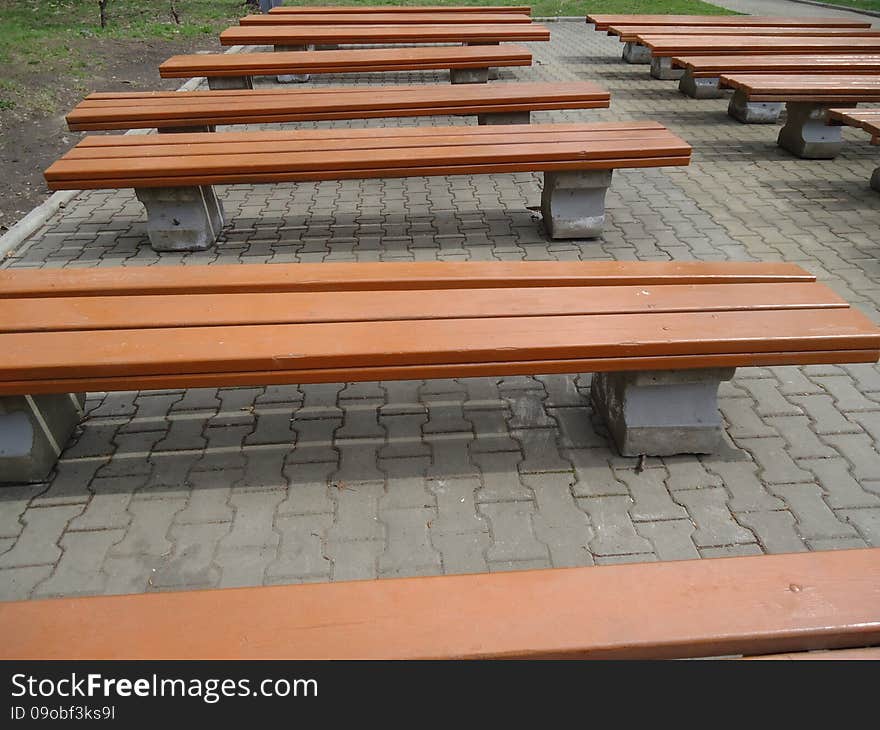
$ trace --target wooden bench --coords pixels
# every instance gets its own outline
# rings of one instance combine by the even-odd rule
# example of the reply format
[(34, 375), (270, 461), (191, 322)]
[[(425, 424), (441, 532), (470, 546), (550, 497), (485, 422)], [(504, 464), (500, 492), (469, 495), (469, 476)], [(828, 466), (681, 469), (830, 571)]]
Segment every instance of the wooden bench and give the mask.
[(223, 225), (223, 211), (212, 184), (261, 183), (543, 171), (542, 207), (545, 225), (552, 238), (588, 238), (600, 236), (604, 222), (604, 199), (614, 168), (687, 165), (692, 147), (656, 122), (647, 122), (350, 129), (107, 136), (86, 137), (44, 172), (50, 189), (133, 188), (147, 209), (147, 229), (155, 250), (199, 250), (213, 245)]
[(335, 50), (178, 55), (169, 58), (159, 66), (161, 78), (206, 77), (210, 89), (253, 89), (252, 76), (294, 76), (307, 79), (310, 74), (325, 74), (449, 70), (451, 83), (486, 83), (491, 70), (499, 67), (528, 66), (532, 65), (532, 54), (525, 47), (514, 45), (432, 46), (393, 48), (368, 48)]
[(272, 89), (262, 90), (171, 92), (116, 92), (91, 94), (66, 116), (71, 131), (157, 128), (161, 132), (214, 131), (215, 125), (399, 117), (450, 115), (460, 116), (477, 115), (480, 124), (529, 123), (531, 111), (606, 108), (610, 105), (610, 93), (590, 82), (558, 83), (497, 83), (456, 87), (424, 84), (413, 86), (318, 87), (294, 91)]
[(799, 157), (810, 159), (833, 159), (843, 146), (840, 127), (827, 125), (827, 108), (835, 106), (855, 105), (860, 102), (880, 102), (880, 75), (857, 74), (853, 75), (809, 74), (734, 74), (721, 76), (720, 87), (735, 89), (729, 107), (729, 114), (743, 121), (753, 121), (754, 105), (786, 105), (786, 121), (778, 135), (778, 145)]
[(880, 36), (880, 30), (869, 28), (842, 28), (838, 27), (824, 28), (807, 28), (795, 26), (771, 26), (749, 27), (728, 25), (712, 26), (690, 26), (624, 25), (608, 27), (608, 34), (618, 36), (620, 42), (625, 43), (622, 55), (624, 61), (634, 64), (651, 64), (651, 50), (641, 42), (640, 35), (670, 35), (674, 36), (691, 35), (722, 35), (729, 36), (756, 35), (782, 37), (788, 36), (851, 37), (871, 37)]
[(672, 28), (687, 26), (715, 26), (730, 25), (738, 27), (786, 26), (795, 27), (814, 27), (825, 28), (834, 27), (867, 28), (871, 26), (870, 22), (838, 17), (799, 17), (777, 16), (729, 15), (679, 15), (651, 14), (647, 15), (597, 14), (586, 15), (586, 22), (594, 24), (597, 31), (608, 30), (610, 26), (639, 25), (666, 26)]
[(355, 11), (349, 13), (337, 13), (330, 16), (321, 13), (271, 14), (256, 14), (244, 16), (240, 20), (240, 25), (268, 26), (275, 25), (327, 25), (331, 23), (335, 25), (374, 25), (407, 24), (433, 25), (440, 24), (477, 24), (532, 23), (531, 17), (525, 14), (485, 12), (481, 13), (431, 12), (417, 13), (413, 12), (401, 13), (394, 12), (366, 14)]
[(839, 650), (806, 654), (804, 658), (854, 658), (874, 654), (880, 642), (880, 549), (849, 550), (460, 575), (39, 600), (0, 603), (0, 619), (5, 635), (0, 651), (3, 660), (392, 659), (658, 659), (763, 655), (755, 658), (801, 658), (809, 650)]
[(269, 14), (350, 14), (354, 13), (363, 14), (385, 14), (391, 12), (395, 14), (423, 13), (427, 12), (458, 13), (507, 13), (531, 15), (531, 6), (493, 6), (479, 5), (457, 6), (438, 6), (416, 5), (409, 6), (391, 5), (379, 5), (377, 6), (277, 6), (270, 9)]
[(753, 74), (781, 74), (792, 73), (829, 74), (880, 73), (880, 54), (797, 54), (761, 56), (756, 55), (687, 56), (672, 57), (672, 68), (681, 68), (685, 71), (679, 83), (679, 91), (693, 98), (719, 98), (724, 94), (719, 85), (721, 75), (738, 73)]
[[(828, 110), (828, 124), (847, 125), (866, 130), (871, 136), (871, 144), (880, 145), (880, 108), (844, 109), (837, 109), (833, 108)], [(880, 166), (874, 170), (870, 182), (872, 188), (880, 193)]]
[(715, 395), (720, 382), (732, 378), (736, 367), (876, 362), (880, 353), (880, 328), (801, 268), (783, 263), (631, 262), (517, 262), (451, 263), (386, 263), (129, 267), (124, 269), (0, 270), (0, 352), (1, 474), (5, 480), (43, 480), (78, 419), (73, 403), (81, 392), (447, 378), (593, 372), (592, 410), (603, 418), (620, 451), (627, 456), (713, 452), (724, 437)]
[(659, 80), (680, 79), (684, 70), (672, 67), (672, 58), (681, 56), (756, 55), (828, 54), (880, 53), (880, 37), (846, 37), (842, 38), (801, 36), (793, 37), (778, 37), (755, 35), (731, 36), (682, 36), (666, 35), (648, 36), (640, 36), (642, 44), (649, 48), (652, 56), (651, 75)]

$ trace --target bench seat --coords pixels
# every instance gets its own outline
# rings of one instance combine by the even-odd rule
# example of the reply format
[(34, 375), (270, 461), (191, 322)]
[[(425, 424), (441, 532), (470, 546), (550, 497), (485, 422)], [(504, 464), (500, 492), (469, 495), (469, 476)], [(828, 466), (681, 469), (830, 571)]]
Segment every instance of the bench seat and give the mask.
[(727, 74), (720, 76), (720, 87), (735, 89), (729, 108), (732, 117), (741, 118), (740, 111), (750, 104), (786, 104), (786, 123), (779, 132), (778, 145), (803, 159), (832, 159), (838, 154), (842, 146), (840, 127), (826, 125), (828, 107), (866, 102), (880, 102), (880, 74), (841, 74)]
[[(880, 643), (880, 548), (459, 575), (38, 600), (0, 603), (0, 620), (7, 634), (0, 647), (3, 660), (390, 659), (654, 659), (745, 656), (765, 659), (878, 657), (874, 648)], [(790, 652), (838, 649), (801, 656)]]
[(401, 14), (434, 12), (451, 13), (507, 13), (531, 15), (531, 6), (491, 6), (483, 5), (449, 6), (442, 5), (438, 6), (418, 5), (405, 6), (391, 5), (386, 5), (372, 6), (338, 6), (334, 5), (314, 6), (277, 6), (270, 9), (269, 14), (350, 14), (354, 13), (363, 14), (386, 14), (390, 12)]
[[(833, 108), (828, 110), (828, 124), (851, 126), (865, 130), (871, 135), (871, 144), (880, 145), (880, 108), (844, 109)], [(872, 188), (880, 193), (880, 166), (874, 170), (870, 182)]]
[(528, 24), (532, 22), (530, 15), (513, 13), (469, 13), (439, 12), (405, 13), (390, 12), (364, 14), (359, 12), (337, 13), (329, 17), (321, 13), (273, 14), (253, 14), (242, 17), (239, 21), (240, 25), (264, 26), (269, 25), (327, 25), (331, 22), (335, 25), (374, 25), (407, 24), (433, 25), (442, 24), (500, 24), (507, 23)]
[(207, 77), (209, 88), (216, 89), (253, 88), (252, 77), (259, 76), (295, 75), (306, 80), (309, 74), (327, 74), (449, 70), (452, 83), (478, 83), (487, 81), (490, 69), (501, 67), (528, 66), (532, 65), (532, 53), (523, 47), (515, 45), (475, 46), (429, 46), (394, 48), (367, 48), (335, 50), (176, 55), (159, 64), (161, 78)]
[(609, 14), (588, 14), (585, 22), (594, 24), (597, 31), (608, 30), (610, 26), (638, 25), (668, 26), (673, 28), (685, 26), (713, 26), (730, 25), (740, 27), (782, 26), (801, 27), (836, 27), (867, 28), (871, 26), (870, 22), (838, 17), (798, 17), (776, 16), (734, 15), (680, 15), (648, 14), (639, 15)]
[(148, 211), (147, 228), (156, 250), (199, 250), (214, 244), (222, 226), (222, 210), (212, 184), (306, 182), (325, 180), (485, 174), (538, 171), (545, 173), (542, 207), (546, 227), (552, 238), (588, 238), (600, 235), (604, 221), (604, 199), (614, 168), (688, 165), (692, 147), (657, 122), (622, 123), (507, 125), (362, 129), (346, 129), (107, 136), (88, 136), (47, 169), (45, 176), (50, 189), (134, 188)]
[[(627, 455), (712, 452), (723, 438), (715, 396), (719, 382), (731, 378), (737, 366), (876, 362), (880, 353), (880, 329), (805, 270), (789, 264), (681, 262), (636, 262), (446, 263), (442, 262), (149, 267), (103, 270), (0, 270), (0, 297), (5, 315), (0, 323), (0, 394), (24, 409), (21, 398), (65, 398), (81, 392), (595, 372), (592, 387), (593, 409), (604, 417), (619, 449)], [(55, 460), (47, 449), (34, 477), (42, 479)], [(22, 471), (0, 461), (0, 474), (22, 476)], [(11, 440), (13, 429), (8, 424), (0, 433)], [(0, 414), (14, 411), (0, 399)], [(62, 433), (54, 441), (62, 446), (67, 437)]]
[(179, 92), (116, 92), (91, 94), (66, 116), (71, 131), (157, 128), (161, 131), (213, 131), (213, 126), (259, 123), (448, 115), (476, 115), (483, 124), (529, 122), (531, 111), (606, 108), (610, 105), (610, 93), (590, 82), (569, 83), (495, 83), (484, 85), (442, 86), (425, 84), (412, 86), (320, 87), (292, 91), (275, 89)]

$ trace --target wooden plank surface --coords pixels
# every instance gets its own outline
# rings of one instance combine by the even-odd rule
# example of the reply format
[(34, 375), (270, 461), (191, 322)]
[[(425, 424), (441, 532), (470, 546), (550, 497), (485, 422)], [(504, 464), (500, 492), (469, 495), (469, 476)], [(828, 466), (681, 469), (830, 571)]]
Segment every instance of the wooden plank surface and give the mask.
[(798, 36), (794, 37), (778, 37), (754, 35), (734, 36), (675, 36), (663, 35), (649, 36), (645, 35), (640, 37), (642, 43), (650, 48), (653, 56), (713, 55), (759, 53), (767, 55), (802, 53), (880, 53), (880, 38), (851, 37), (843, 38)]
[(880, 54), (794, 54), (790, 55), (767, 55), (676, 56), (672, 58), (672, 66), (686, 68), (696, 77), (714, 77), (724, 73), (767, 73), (774, 74), (794, 72), (846, 74), (861, 73), (880, 73)]
[(221, 45), (266, 45), (345, 44), (443, 43), (535, 41), (550, 41), (550, 32), (546, 27), (538, 24), (503, 24), (489, 25), (450, 24), (446, 25), (327, 26), (235, 26), (222, 31), (220, 35)]
[(753, 101), (829, 101), (829, 103), (847, 101), (880, 101), (880, 75), (860, 74), (849, 75), (839, 74), (723, 74), (720, 78), (720, 86), (742, 90)]
[(618, 36), (621, 42), (638, 42), (642, 35), (662, 35), (678, 37), (682, 36), (715, 35), (733, 36), (752, 35), (785, 37), (787, 36), (806, 37), (873, 37), (880, 36), (880, 29), (864, 28), (808, 28), (785, 26), (761, 27), (723, 26), (683, 26), (679, 27), (650, 25), (638, 26), (610, 26), (607, 34)]
[(864, 129), (872, 135), (872, 144), (880, 144), (880, 108), (868, 109), (870, 108), (863, 108), (861, 109), (828, 109), (828, 116), (831, 123), (844, 124)]
[(607, 30), (608, 26), (637, 25), (658, 25), (674, 27), (689, 26), (708, 26), (729, 25), (746, 27), (751, 26), (838, 27), (868, 28), (872, 24), (868, 22), (840, 17), (803, 17), (736, 15), (729, 16), (713, 15), (704, 16), (698, 15), (682, 15), (648, 14), (636, 15), (614, 14), (589, 14), (587, 18), (587, 22), (596, 24), (596, 30)]
[(7, 660), (86, 659), (388, 659), (581, 658), (646, 659), (757, 654), (872, 646), (880, 643), (880, 549), (861, 549), (592, 567), (245, 588), (37, 600), (0, 603), (0, 621), (5, 628), (0, 657)]
[(160, 64), (160, 77), (167, 78), (202, 76), (272, 75), (280, 73), (327, 73), (493, 67), (523, 65), (531, 65), (532, 55), (525, 47), (513, 45), (434, 47), (370, 48), (318, 51), (263, 52), (239, 54), (197, 54), (173, 56)]
[(486, 12), (499, 13), (531, 14), (531, 6), (499, 6), (477, 5), (457, 6), (401, 5), (385, 4), (387, 5), (365, 6), (277, 6), (270, 9), (269, 14), (317, 14), (386, 13), (391, 12), (398, 14), (433, 12), (453, 13), (482, 13)]
[(323, 120), (327, 119), (441, 115), (466, 115), (577, 108), (582, 109), (607, 107), (610, 103), (610, 93), (590, 82), (554, 83), (510, 83), (365, 87), (325, 87), (317, 89), (290, 89), (178, 92), (106, 93), (90, 95), (66, 116), (70, 130), (135, 129), (205, 124), (232, 124)]
[(358, 12), (334, 14), (328, 18), (327, 14), (317, 13), (248, 15), (240, 18), (240, 25), (247, 26), (310, 25), (326, 25), (331, 22), (335, 25), (373, 25), (406, 24), (434, 25), (439, 24), (502, 24), (506, 23), (523, 24), (531, 23), (531, 17), (525, 14), (484, 12), (480, 13), (437, 12), (373, 13), (366, 14)]

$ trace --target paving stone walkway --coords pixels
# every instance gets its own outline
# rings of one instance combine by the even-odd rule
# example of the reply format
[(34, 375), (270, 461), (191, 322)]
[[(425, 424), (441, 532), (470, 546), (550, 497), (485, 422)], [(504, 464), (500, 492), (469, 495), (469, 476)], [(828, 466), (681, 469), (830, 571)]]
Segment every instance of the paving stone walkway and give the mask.
[[(880, 369), (866, 366), (743, 369), (721, 389), (721, 407), (732, 442), (721, 456), (636, 460), (618, 457), (588, 405), (590, 375), (89, 394), (89, 416), (66, 447), (57, 471), (47, 484), (0, 488), (0, 596), (4, 599), (487, 571), (845, 548), (880, 544)], [(812, 271), (852, 303), (880, 322), (880, 199), (867, 182), (879, 159), (866, 134), (846, 129), (844, 153), (834, 161), (797, 160), (775, 147), (776, 126), (743, 126), (726, 117), (724, 100), (693, 101), (679, 94), (674, 83), (650, 79), (646, 67), (621, 64), (619, 43), (579, 22), (552, 23), (553, 42), (533, 45), (535, 67), (502, 72), (502, 79), (594, 80), (613, 92), (610, 110), (535, 114), (537, 121), (657, 119), (694, 144), (690, 168), (616, 171), (608, 200), (608, 228), (602, 240), (549, 242), (538, 221), (539, 174), (222, 187), (230, 225), (216, 250), (191, 255), (156, 255), (148, 246), (141, 207), (130, 191), (84, 192), (2, 265), (6, 267), (153, 266), (221, 262), (496, 260), (750, 260), (795, 262)], [(316, 79), (315, 83), (446, 83), (440, 74), (379, 74)], [(369, 125), (467, 124), (473, 119), (372, 120)]]

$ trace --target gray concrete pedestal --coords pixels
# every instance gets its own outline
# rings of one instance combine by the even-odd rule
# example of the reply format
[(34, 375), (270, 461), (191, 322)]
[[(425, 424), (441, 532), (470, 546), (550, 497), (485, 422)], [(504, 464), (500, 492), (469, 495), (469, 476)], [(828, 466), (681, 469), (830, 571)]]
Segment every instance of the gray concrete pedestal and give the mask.
[(623, 50), (622, 57), (623, 61), (632, 64), (651, 64), (651, 52), (648, 47), (636, 42), (626, 42)]
[(135, 190), (137, 197), (145, 206), (147, 213), (147, 229), (153, 250), (158, 251), (195, 251), (207, 249), (214, 244), (221, 232), (224, 222), (223, 206), (211, 185), (201, 186), (157, 188), (140, 188)]
[(605, 220), (605, 196), (612, 179), (612, 170), (577, 170), (573, 171), (545, 172), (541, 204), (544, 223), (549, 236), (553, 239), (572, 239), (595, 238), (601, 235)]
[[(500, 41), (478, 42), (480, 41), (472, 42), (469, 41), (464, 43), (464, 45), (471, 46), (500, 46)], [(499, 72), (497, 68), (493, 67), (487, 69), (487, 74), (488, 80), (497, 80), (499, 77)]]
[(712, 453), (718, 450), (723, 440), (723, 426), (717, 403), (717, 391), (720, 383), (733, 377), (735, 368), (692, 370), (596, 373), (592, 378), (591, 397), (594, 410), (602, 416), (621, 454), (625, 456), (669, 456), (677, 454), (695, 454)]
[(5, 483), (42, 481), (49, 475), (71, 434), (83, 416), (84, 394), (51, 394), (30, 396), (0, 396), (0, 482)]
[(205, 124), (201, 125), (168, 127), (157, 127), (157, 133), (170, 133), (174, 134), (183, 133), (216, 132), (216, 127), (212, 124)]
[(452, 84), (488, 83), (489, 77), (489, 68), (454, 68), (450, 70), (450, 80)]
[(842, 127), (838, 125), (830, 125), (826, 124), (827, 106), (820, 103), (804, 102), (788, 102), (786, 106), (787, 119), (779, 133), (777, 142), (780, 147), (801, 158), (808, 159), (832, 159), (838, 155), (842, 147)]
[(728, 115), (743, 123), (752, 124), (776, 124), (783, 108), (783, 104), (776, 102), (750, 102), (742, 90), (736, 89), (728, 105)]
[[(304, 83), (310, 80), (310, 74), (283, 74), (276, 77), (277, 83)], [(290, 46), (282, 45), (274, 45), (274, 52), (305, 51), (313, 49), (313, 46), (307, 45), (294, 45)]]
[(526, 124), (530, 124), (530, 111), (522, 111), (520, 112), (492, 113), (478, 114), (478, 125), (484, 125)]
[(870, 187), (874, 190), (880, 192), (880, 166), (873, 171), (872, 176), (870, 180)]
[(678, 68), (673, 68), (671, 57), (652, 57), (650, 73), (652, 77), (662, 80), (678, 80), (684, 75), (684, 69)]
[(253, 84), (252, 77), (248, 76), (231, 76), (227, 77), (207, 77), (208, 86), (210, 90), (227, 90), (254, 89)]
[(679, 91), (689, 97), (697, 99), (711, 99), (723, 97), (723, 92), (719, 85), (720, 77), (694, 77), (689, 69), (685, 69), (685, 73), (682, 76), (679, 82)]

